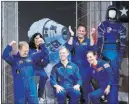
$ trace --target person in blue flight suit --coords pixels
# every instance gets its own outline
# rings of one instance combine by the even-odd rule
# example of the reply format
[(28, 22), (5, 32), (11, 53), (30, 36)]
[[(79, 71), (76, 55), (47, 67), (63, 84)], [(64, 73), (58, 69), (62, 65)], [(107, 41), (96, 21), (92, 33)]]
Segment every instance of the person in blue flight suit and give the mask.
[(77, 37), (74, 36), (74, 32), (72, 30), (70, 25), (69, 28), (69, 29), (71, 36), (67, 43), (64, 45), (70, 50), (68, 51), (72, 51), (71, 54), (71, 58), (72, 62), (73, 62), (79, 67), (79, 71), (82, 78), (83, 83), (82, 86), (82, 94), (81, 101), (84, 102), (83, 99), (85, 100), (85, 104), (89, 103), (88, 102), (88, 92), (92, 91), (92, 88), (89, 82), (90, 71), (89, 68), (89, 64), (86, 59), (85, 56), (85, 55), (88, 51), (89, 50), (93, 49), (94, 51), (96, 48), (94, 44), (94, 37), (93, 37), (95, 33), (95, 30), (91, 31), (90, 38), (89, 40), (86, 36), (87, 33), (86, 28), (87, 27), (83, 24), (79, 24), (77, 30)]
[(107, 10), (106, 20), (100, 23), (100, 25), (98, 27), (98, 43), (97, 41), (98, 51), (99, 57), (103, 58), (103, 60), (105, 60), (109, 62), (113, 69), (113, 71), (115, 75), (114, 82), (116, 85), (116, 91), (112, 96), (116, 95), (116, 99), (118, 99), (118, 90), (117, 92), (119, 85), (118, 87), (119, 75), (119, 71), (122, 59), (125, 52), (126, 46), (126, 29), (118, 20), (118, 12), (117, 8), (113, 7), (115, 6), (110, 5)]
[(65, 99), (66, 101), (67, 94), (70, 98), (70, 104), (77, 104), (79, 103), (79, 99), (81, 94), (80, 93), (80, 87), (82, 84), (81, 76), (80, 76), (78, 67), (75, 64), (68, 60), (68, 57), (69, 53), (66, 47), (62, 46), (64, 47), (60, 47), (59, 52), (59, 56), (61, 61), (54, 66), (51, 73), (50, 78), (50, 82), (51, 84), (54, 88), (54, 92), (57, 98), (58, 104), (66, 104)]
[(39, 104), (38, 101), (38, 97), (36, 89), (36, 85), (34, 79), (34, 70), (33, 66), (34, 64), (38, 64), (43, 59), (46, 54), (44, 50), (46, 49), (44, 43), (43, 39), (39, 39), (40, 46), (41, 50), (41, 52), (39, 52), (30, 56), (28, 53), (29, 53), (29, 46), (27, 42), (23, 41), (19, 42), (18, 47), (18, 53), (14, 55), (11, 55), (10, 52), (12, 51), (12, 47), (17, 44), (15, 43), (17, 42), (13, 41), (8, 45), (7, 46), (4, 51), (2, 57), (10, 66), (11, 64), (13, 78), (14, 82), (14, 100), (15, 104), (26, 104), (24, 103), (28, 102), (28, 104)]
[[(48, 78), (48, 77), (44, 69), (44, 67), (46, 67), (49, 62), (49, 55), (48, 57), (49, 52), (48, 52), (47, 48), (43, 51), (47, 54), (44, 56), (44, 60), (43, 58), (42, 63), (38, 63), (40, 64), (34, 66), (35, 71), (35, 75), (38, 76), (40, 76), (39, 82), (38, 91), (39, 102), (43, 102), (44, 101), (43, 96), (44, 91), (45, 87), (45, 84)], [(39, 38), (42, 38), (43, 39), (42, 35), (39, 33), (35, 33), (31, 38), (29, 42), (29, 46), (30, 50), (29, 53), (30, 55), (35, 54), (35, 53), (40, 51), (41, 50), (39, 44), (39, 40), (38, 42)]]
[(107, 97), (108, 104), (118, 104), (118, 99), (114, 99), (116, 95), (115, 94), (113, 98), (111, 97), (112, 93), (116, 92), (115, 89), (115, 83), (113, 82), (114, 76), (113, 70), (112, 69), (109, 63), (103, 60), (97, 58), (98, 56), (97, 57), (97, 52), (93, 51), (88, 51), (87, 56), (86, 54), (87, 59), (90, 64), (90, 67), (92, 71), (91, 78), (91, 79), (93, 78), (98, 82), (99, 88), (88, 94), (88, 96), (93, 104), (100, 104), (100, 100), (101, 96), (106, 95), (104, 96), (108, 96)]

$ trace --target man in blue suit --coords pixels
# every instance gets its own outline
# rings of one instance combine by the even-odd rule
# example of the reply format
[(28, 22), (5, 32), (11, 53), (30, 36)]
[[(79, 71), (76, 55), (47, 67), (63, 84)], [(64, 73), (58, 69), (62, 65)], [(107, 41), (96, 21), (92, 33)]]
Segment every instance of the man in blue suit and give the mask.
[(81, 76), (80, 76), (78, 67), (75, 64), (68, 60), (68, 56), (69, 54), (68, 50), (64, 47), (61, 47), (59, 50), (59, 56), (61, 61), (54, 66), (51, 73), (50, 80), (51, 83), (54, 88), (54, 91), (57, 98), (58, 104), (66, 104), (65, 99), (66, 101), (67, 94), (70, 98), (70, 104), (77, 104), (79, 103), (80, 93), (80, 87), (82, 84)]
[(89, 64), (85, 57), (87, 52), (90, 50), (94, 50), (96, 49), (96, 45), (94, 44), (94, 40), (93, 35), (95, 34), (95, 30), (92, 30), (90, 35), (90, 39), (88, 39), (87, 34), (86, 26), (83, 24), (79, 24), (77, 30), (77, 35), (76, 37), (74, 33), (71, 28), (70, 26), (69, 29), (71, 36), (67, 43), (65, 44), (66, 46), (69, 50), (70, 52), (71, 50), (71, 61), (75, 63), (79, 68), (79, 71), (82, 78), (83, 83), (82, 84), (82, 99), (81, 99), (83, 103), (83, 99), (85, 100), (85, 104), (89, 103), (88, 102), (88, 94), (91, 90), (92, 92), (92, 86), (90, 85), (89, 78), (91, 69), (90, 71), (89, 68)]

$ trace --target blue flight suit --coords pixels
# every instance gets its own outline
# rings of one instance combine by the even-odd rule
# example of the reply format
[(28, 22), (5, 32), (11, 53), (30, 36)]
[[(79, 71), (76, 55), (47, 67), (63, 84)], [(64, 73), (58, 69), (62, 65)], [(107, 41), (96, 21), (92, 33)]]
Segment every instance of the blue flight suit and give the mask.
[(81, 87), (82, 83), (81, 76), (80, 76), (78, 67), (73, 63), (69, 61), (66, 67), (66, 69), (61, 62), (60, 62), (53, 67), (50, 77), (50, 82), (52, 86), (56, 85), (57, 84), (63, 87), (64, 89), (65, 90), (59, 93), (57, 93), (56, 92), (56, 89), (54, 89), (54, 94), (55, 92), (56, 94), (56, 95), (58, 102), (58, 104), (66, 104), (65, 99), (66, 101), (66, 98), (67, 94), (70, 98), (70, 104), (78, 104), (78, 103), (80, 96), (80, 91), (74, 90), (73, 87), (74, 85), (79, 84)]
[[(48, 77), (44, 69), (44, 67), (46, 67), (49, 62), (49, 54), (48, 56), (49, 53), (46, 47), (44, 47), (43, 51), (45, 52), (42, 54), (45, 54), (43, 60), (40, 61), (42, 62), (37, 63), (39, 64), (34, 65), (35, 73), (36, 76), (40, 76), (38, 90), (38, 97), (42, 97), (44, 92), (45, 86), (46, 80), (47, 82)], [(32, 55), (38, 52), (36, 49), (30, 49), (29, 54)]]
[(44, 56), (44, 50), (43, 52), (44, 46), (43, 44), (39, 46), (41, 47), (41, 52), (39, 52), (31, 56), (28, 55), (27, 57), (20, 57), (19, 53), (18, 53), (15, 55), (10, 55), (11, 50), (12, 52), (12, 47), (8, 45), (5, 49), (3, 53), (2, 57), (10, 66), (11, 64), (13, 78), (14, 82), (14, 100), (15, 104), (25, 104), (25, 102), (28, 102), (28, 104), (38, 104), (38, 98), (37, 94), (36, 85), (34, 79), (34, 70), (33, 66), (34, 64), (38, 64)]
[(89, 79), (91, 69), (90, 71), (89, 66), (89, 64), (86, 58), (86, 53), (90, 50), (96, 50), (96, 46), (95, 45), (91, 46), (90, 45), (90, 40), (86, 38), (83, 39), (85, 40), (81, 43), (79, 42), (78, 37), (74, 37), (73, 39), (73, 43), (74, 44), (70, 45), (67, 43), (64, 45), (70, 50), (68, 51), (73, 51), (73, 54), (71, 54), (71, 58), (72, 62), (73, 62), (79, 67), (79, 71), (82, 78), (83, 84), (82, 83), (83, 96), (85, 100), (85, 103), (87, 104), (88, 100), (88, 92), (91, 92), (92, 91), (92, 87), (91, 87)]
[[(100, 25), (98, 27), (98, 43), (97, 43), (99, 51), (98, 52), (99, 54), (103, 59), (104, 60), (108, 61), (112, 67), (113, 71), (115, 75), (114, 80), (114, 84), (115, 82), (116, 87), (114, 87), (114, 91), (116, 91), (116, 92), (111, 94), (112, 98), (117, 99), (118, 99), (118, 90), (117, 92), (119, 85), (118, 87), (119, 77), (119, 71), (122, 59), (125, 52), (126, 46), (126, 28), (119, 22), (117, 16), (118, 18), (118, 13), (119, 11), (115, 7), (111, 5), (111, 6), (108, 7), (106, 16), (106, 20), (100, 23)], [(116, 12), (116, 17), (114, 19), (110, 19), (109, 16), (108, 11), (110, 10), (115, 10)], [(116, 98), (113, 97), (115, 96)]]
[[(98, 41), (99, 53), (103, 58), (104, 59), (108, 61), (111, 65), (116, 76), (115, 79), (116, 77), (115, 81), (117, 85), (118, 84), (119, 74), (120, 65), (124, 54), (125, 53), (126, 45), (126, 28), (120, 23), (116, 20), (111, 20), (107, 18), (108, 16), (108, 15), (107, 13), (106, 21), (103, 21), (98, 27), (98, 36), (99, 34)], [(114, 9), (117, 11), (117, 9), (115, 7), (111, 6), (110, 5), (107, 11)], [(118, 12), (117, 13), (118, 15)]]
[(110, 84), (111, 88), (109, 94), (107, 96), (108, 104), (118, 104), (118, 99), (115, 99), (115, 95), (113, 98), (111, 95), (112, 93), (116, 93), (116, 90), (114, 90), (115, 86), (113, 79), (114, 81), (114, 74), (112, 69), (109, 64), (110, 63), (106, 63), (108, 62), (102, 60), (98, 60), (98, 62), (96, 66), (91, 66), (92, 74), (91, 78), (93, 78), (98, 82), (99, 88), (96, 90), (90, 93), (89, 92), (89, 97), (93, 104), (100, 104), (100, 100), (99, 98), (103, 95), (105, 95), (104, 92), (108, 84), (109, 86)]

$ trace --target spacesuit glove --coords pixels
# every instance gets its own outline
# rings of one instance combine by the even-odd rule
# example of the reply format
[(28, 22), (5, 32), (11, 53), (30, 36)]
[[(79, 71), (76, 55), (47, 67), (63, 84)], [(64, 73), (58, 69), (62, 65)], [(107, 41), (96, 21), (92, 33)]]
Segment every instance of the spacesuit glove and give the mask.
[(80, 91), (80, 86), (81, 85), (77, 84), (73, 86), (74, 89)]
[(54, 87), (56, 88), (56, 92), (59, 93), (62, 91), (64, 91), (64, 88), (63, 87), (59, 85), (55, 85)]
[(107, 96), (110, 92), (110, 87), (112, 86), (108, 85), (104, 92)]

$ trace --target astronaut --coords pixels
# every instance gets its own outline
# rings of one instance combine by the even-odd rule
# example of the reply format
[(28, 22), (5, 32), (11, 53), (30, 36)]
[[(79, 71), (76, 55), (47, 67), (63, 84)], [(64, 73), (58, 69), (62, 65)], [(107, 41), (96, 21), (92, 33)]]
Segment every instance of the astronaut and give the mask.
[(89, 64), (86, 59), (85, 56), (89, 49), (90, 50), (95, 50), (96, 48), (96, 46), (94, 44), (93, 35), (95, 32), (95, 30), (92, 31), (94, 32), (91, 31), (90, 39), (86, 38), (87, 31), (86, 30), (86, 26), (82, 24), (79, 24), (78, 28), (77, 29), (77, 37), (74, 36), (74, 32), (72, 31), (71, 26), (69, 26), (69, 30), (71, 34), (71, 36), (67, 43), (65, 44), (66, 46), (69, 50), (70, 52), (71, 50), (71, 58), (72, 62), (73, 62), (79, 67), (79, 71), (82, 78), (83, 83), (82, 86), (82, 97), (81, 99), (83, 103), (85, 99), (85, 104), (89, 103), (88, 102), (88, 92), (92, 91), (92, 88), (89, 82), (90, 71), (89, 68)]
[(59, 56), (61, 61), (54, 66), (51, 73), (50, 80), (51, 83), (54, 88), (54, 91), (58, 101), (58, 104), (66, 104), (65, 99), (66, 101), (67, 94), (70, 98), (70, 104), (78, 104), (79, 102), (78, 103), (80, 96), (80, 87), (82, 84), (81, 76), (80, 76), (78, 67), (75, 64), (68, 60), (68, 57), (69, 53), (66, 47), (62, 46), (61, 48), (60, 46), (59, 52)]
[[(44, 51), (45, 55), (43, 60), (41, 61), (43, 62), (40, 62), (34, 66), (35, 71), (35, 75), (38, 76), (40, 76), (38, 90), (38, 94), (39, 102), (43, 102), (45, 100), (41, 97), (43, 97), (44, 90), (45, 88), (45, 84), (48, 78), (48, 77), (44, 69), (44, 67), (46, 67), (49, 62), (49, 54), (48, 56), (49, 53), (47, 49), (47, 47)], [(43, 39), (42, 35), (39, 33), (35, 33), (31, 38), (29, 42), (29, 47), (30, 49), (29, 54), (32, 55), (40, 51), (41, 50), (39, 44), (39, 40), (38, 42), (39, 38), (42, 38)]]
[(114, 96), (112, 99), (110, 96), (111, 94), (109, 93), (114, 93), (113, 90), (114, 92), (113, 80), (114, 76), (113, 71), (108, 62), (102, 60), (97, 58), (97, 53), (93, 51), (88, 51), (87, 56), (86, 54), (87, 58), (87, 59), (90, 64), (92, 72), (91, 77), (92, 78), (93, 78), (98, 82), (99, 88), (88, 94), (89, 97), (93, 104), (100, 104), (100, 97), (104, 95), (107, 96), (108, 104), (118, 104), (117, 99), (114, 99)]
[(23, 41), (19, 42), (18, 49), (19, 52), (15, 55), (11, 55), (10, 52), (12, 51), (12, 47), (17, 43), (14, 41), (12, 41), (5, 49), (3, 53), (2, 58), (12, 67), (12, 71), (14, 82), (14, 100), (15, 104), (25, 104), (25, 102), (28, 102), (28, 104), (38, 104), (38, 98), (37, 94), (36, 87), (34, 79), (34, 70), (33, 66), (34, 64), (38, 64), (44, 58), (45, 52), (45, 48), (43, 39), (40, 38), (39, 40), (41, 51), (42, 52), (39, 52), (30, 56), (29, 57), (28, 51), (29, 53), (29, 47), (28, 43)]
[[(43, 68), (43, 71), (44, 69), (48, 77), (48, 81), (47, 79), (46, 84), (45, 91), (47, 92), (45, 96), (44, 97), (45, 99), (47, 95), (48, 98), (53, 98), (55, 97), (53, 91), (49, 91), (53, 89), (49, 82), (50, 76), (51, 71), (54, 65), (59, 62), (60, 59), (59, 58), (58, 52), (59, 47), (63, 46), (67, 41), (68, 40), (70, 35), (69, 34), (68, 28), (65, 26), (55, 21), (48, 18), (42, 18), (42, 19), (35, 22), (31, 25), (28, 31), (28, 36), (30, 41), (31, 39), (35, 33), (38, 33), (42, 35), (43, 36), (39, 36), (42, 37), (44, 39), (46, 46), (49, 52), (49, 62), (46, 67)], [(42, 83), (41, 85), (45, 85), (44, 84), (46, 78), (44, 78), (44, 81), (40, 80)], [(40, 98), (38, 98), (42, 100), (38, 100), (42, 102), (44, 100)], [(41, 86), (42, 88), (43, 90), (43, 86)], [(44, 93), (42, 92), (40, 89), (41, 93)], [(34, 47), (34, 46), (35, 45), (31, 46)], [(45, 73), (44, 75), (46, 76)], [(43, 94), (38, 94), (41, 95)]]
[[(118, 92), (117, 94), (118, 87), (119, 75), (119, 71), (122, 59), (125, 52), (126, 46), (126, 29), (118, 20), (118, 12), (117, 8), (113, 7), (115, 6), (112, 6), (112, 5), (108, 7), (107, 11), (106, 20), (100, 23), (100, 25), (98, 27), (98, 42), (97, 44), (99, 48), (98, 47), (99, 51), (98, 52), (100, 56), (101, 57), (105, 60), (109, 62), (113, 69), (114, 75), (115, 73), (114, 84), (116, 85), (116, 89), (117, 89), (113, 96), (116, 95), (114, 96), (118, 97)], [(116, 99), (118, 99), (117, 97)]]

